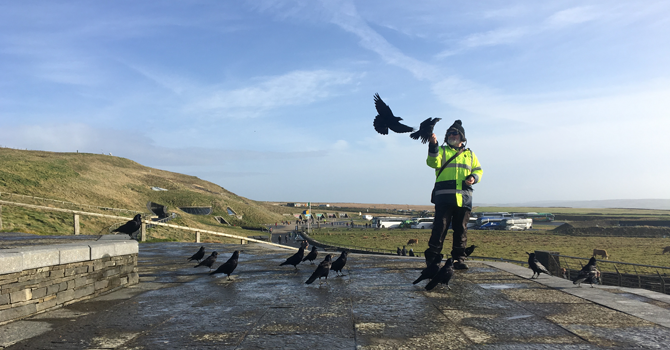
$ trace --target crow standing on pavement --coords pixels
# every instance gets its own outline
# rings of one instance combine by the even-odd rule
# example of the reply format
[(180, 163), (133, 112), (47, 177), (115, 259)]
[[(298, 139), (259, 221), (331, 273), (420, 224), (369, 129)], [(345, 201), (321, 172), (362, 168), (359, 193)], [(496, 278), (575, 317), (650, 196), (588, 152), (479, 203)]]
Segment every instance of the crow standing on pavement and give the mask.
[(295, 254), (290, 257), (286, 259), (287, 260), (279, 265), (280, 266), (289, 265), (293, 265), (296, 270), (297, 270), (297, 266), (302, 260), (304, 256), (305, 245), (306, 244), (302, 243), (299, 249)]
[[(535, 254), (536, 253), (531, 253), (525, 252), (529, 255), (528, 262), (529, 268), (533, 270), (534, 273), (531, 277), (531, 279), (539, 277), (541, 273), (545, 273), (546, 274), (551, 275), (547, 269), (536, 259)], [(537, 274), (537, 277), (535, 277), (535, 274)]]
[(340, 273), (346, 264), (347, 260), (348, 252), (347, 250), (344, 250), (341, 254), (331, 265), (330, 269), (336, 272), (337, 276), (344, 276), (346, 275)]
[(316, 246), (313, 246), (311, 252), (301, 261), (304, 262), (308, 260), (309, 260), (311, 264), (315, 264), (313, 262), (317, 257), (318, 253), (317, 248)]
[(416, 140), (420, 138), (423, 144), (427, 143), (430, 139), (433, 133), (434, 127), (437, 122), (441, 120), (441, 118), (428, 118), (422, 122), (420, 126), (419, 130), (409, 135), (412, 139)]
[(210, 273), (210, 275), (221, 273), (227, 274), (228, 278), (228, 280), (230, 280), (230, 276), (237, 266), (238, 265), (239, 251), (234, 251), (233, 255), (229, 258), (229, 260), (218, 267), (215, 271)]
[(437, 254), (435, 257), (427, 267), (423, 269), (420, 276), (412, 283), (415, 284), (427, 279), (432, 279), (438, 272), (440, 268), (439, 264), (440, 264), (442, 258), (442, 254)]
[(133, 219), (129, 221), (112, 231), (113, 232), (117, 232), (127, 234), (130, 236), (134, 233), (140, 229), (142, 223), (141, 220), (141, 214), (137, 214)]
[(588, 264), (581, 269), (577, 277), (573, 280), (573, 284), (578, 284), (581, 288), (581, 283), (590, 283), (593, 289), (593, 284), (598, 282), (598, 279), (600, 275), (600, 271), (596, 268), (596, 260), (594, 256), (589, 260)]
[(453, 264), (453, 258), (448, 258), (445, 264), (437, 273), (426, 286), (425, 289), (429, 291), (436, 287), (439, 284), (445, 284), (448, 289), (452, 289), (449, 286), (449, 282), (454, 275)]
[(373, 124), (376, 131), (383, 135), (387, 135), (389, 129), (397, 133), (405, 133), (414, 131), (413, 128), (400, 123), (402, 118), (394, 116), (389, 106), (385, 104), (378, 94), (375, 94), (374, 98), (376, 110), (377, 110), (378, 114), (375, 118)]
[(321, 277), (325, 277), (326, 282), (327, 284), (327, 279), (331, 265), (331, 261), (332, 255), (328, 254), (323, 261), (319, 264), (314, 272), (310, 277), (305, 283), (310, 284), (314, 282), (317, 278), (321, 281)]
[(203, 246), (201, 246), (199, 250), (193, 255), (189, 258), (188, 257), (187, 261), (190, 261), (197, 260), (199, 263), (205, 254), (205, 247)]
[(209, 256), (197, 265), (193, 267), (196, 268), (200, 266), (205, 266), (209, 268), (211, 272), (212, 266), (215, 262), (217, 258), (218, 254), (215, 250), (214, 252), (212, 252), (210, 256)]

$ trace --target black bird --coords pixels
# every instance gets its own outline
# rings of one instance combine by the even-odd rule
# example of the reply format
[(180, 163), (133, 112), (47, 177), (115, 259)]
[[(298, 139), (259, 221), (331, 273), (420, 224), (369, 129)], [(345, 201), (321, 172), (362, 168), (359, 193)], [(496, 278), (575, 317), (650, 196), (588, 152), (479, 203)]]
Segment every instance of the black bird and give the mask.
[(189, 258), (188, 257), (187, 261), (197, 260), (199, 263), (205, 254), (205, 247), (203, 246), (201, 246), (199, 250), (193, 255)]
[(301, 262), (304, 256), (304, 254), (305, 244), (303, 243), (299, 249), (295, 254), (290, 257), (286, 259), (287, 260), (279, 265), (280, 266), (289, 265), (293, 265), (295, 269), (297, 269), (297, 265)]
[(404, 245), (401, 251), (401, 256), (405, 256), (407, 255), (407, 251), (405, 247)]
[(229, 258), (229, 260), (221, 265), (214, 271), (209, 274), (211, 275), (221, 273), (227, 274), (228, 278), (228, 280), (230, 280), (230, 276), (237, 266), (238, 265), (239, 251), (234, 251), (233, 255)]
[[(529, 253), (525, 252), (529, 255), (528, 261), (529, 267), (534, 272), (530, 279), (539, 277), (540, 274), (543, 273), (550, 275), (551, 275), (547, 269), (536, 259), (535, 254), (536, 253)], [(537, 274), (537, 277), (535, 277), (535, 274)]]
[(573, 284), (578, 284), (581, 288), (581, 283), (590, 283), (593, 289), (593, 284), (598, 282), (598, 279), (600, 275), (600, 271), (596, 268), (596, 260), (594, 256), (589, 260), (588, 264), (581, 269), (577, 277), (573, 280)]
[(397, 255), (400, 256), (401, 255), (401, 251), (400, 247), (397, 247)]
[(321, 277), (325, 277), (327, 284), (327, 279), (331, 265), (331, 261), (332, 255), (328, 254), (323, 261), (319, 264), (314, 272), (310, 277), (305, 283), (310, 284), (314, 282), (318, 277), (320, 281)]
[(419, 130), (409, 135), (412, 139), (416, 140), (420, 138), (423, 144), (427, 143), (430, 139), (433, 133), (434, 127), (437, 122), (441, 120), (441, 118), (428, 118), (422, 122), (420, 126)]
[(473, 245), (472, 245), (469, 247), (465, 248), (465, 253), (466, 257), (471, 255), (474, 251), (477, 246)]
[[(346, 250), (341, 253), (341, 254), (331, 265), (330, 269), (336, 272), (337, 276), (340, 276), (342, 270), (346, 264), (348, 255), (348, 251)], [(342, 276), (346, 276), (343, 273)]]
[(209, 268), (211, 272), (212, 266), (215, 262), (217, 258), (218, 254), (215, 250), (213, 253), (197, 265), (193, 267), (196, 268), (200, 266), (205, 266)]
[(303, 262), (308, 260), (312, 263), (310, 264), (314, 264), (313, 262), (317, 257), (318, 253), (317, 248), (316, 246), (313, 246), (311, 251), (310, 252), (302, 261)]
[(383, 135), (387, 135), (389, 129), (397, 133), (402, 133), (411, 132), (415, 130), (412, 128), (399, 122), (404, 119), (394, 116), (389, 106), (385, 104), (378, 94), (375, 94), (374, 98), (376, 110), (377, 110), (378, 114), (375, 118), (373, 123), (375, 130), (379, 133)]
[(431, 279), (436, 275), (440, 268), (439, 264), (440, 264), (442, 258), (442, 254), (437, 254), (435, 257), (427, 267), (423, 269), (419, 278), (414, 281), (413, 284), (416, 284), (422, 281), (422, 280)]
[(436, 287), (439, 284), (445, 284), (448, 289), (450, 289), (449, 284), (450, 279), (454, 276), (453, 263), (453, 258), (448, 258), (444, 265), (431, 280), (426, 286), (425, 289), (429, 291)]
[(131, 236), (135, 232), (139, 230), (141, 226), (141, 214), (137, 214), (133, 219), (129, 221), (112, 231), (113, 232), (117, 232), (127, 234)]

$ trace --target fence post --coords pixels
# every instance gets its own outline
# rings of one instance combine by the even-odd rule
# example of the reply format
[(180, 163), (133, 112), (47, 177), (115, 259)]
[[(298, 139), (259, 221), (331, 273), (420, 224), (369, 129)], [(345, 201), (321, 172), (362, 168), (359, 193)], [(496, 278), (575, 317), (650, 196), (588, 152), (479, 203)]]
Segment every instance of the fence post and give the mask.
[(666, 294), (665, 283), (664, 279), (657, 270), (657, 273), (660, 279), (661, 283), (661, 291), (665, 294)]
[(616, 265), (613, 264), (614, 267), (617, 273), (618, 277), (618, 286), (622, 287), (622, 278), (621, 274), (616, 266)]
[(634, 265), (633, 267), (635, 272), (638, 278), (638, 288), (642, 288), (641, 283), (641, 278)]
[(143, 222), (142, 221), (140, 229), (141, 231), (140, 233), (141, 237), (141, 241), (144, 242), (146, 241), (146, 232), (147, 232), (146, 228), (146, 224)]
[(200, 232), (198, 231), (196, 231), (195, 236), (196, 236), (195, 241), (196, 243), (200, 243)]
[(80, 235), (80, 227), (79, 222), (80, 224), (79, 216), (78, 214), (74, 214), (74, 235)]

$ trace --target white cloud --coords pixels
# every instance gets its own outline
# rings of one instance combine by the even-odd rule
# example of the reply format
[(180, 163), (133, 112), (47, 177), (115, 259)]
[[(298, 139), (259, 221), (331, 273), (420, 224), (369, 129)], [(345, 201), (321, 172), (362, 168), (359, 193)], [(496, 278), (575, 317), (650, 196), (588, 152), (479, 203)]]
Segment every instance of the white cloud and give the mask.
[(279, 76), (266, 78), (252, 86), (233, 90), (226, 90), (216, 87), (197, 95), (204, 95), (186, 108), (193, 113), (201, 112), (213, 114), (220, 117), (254, 117), (265, 111), (275, 108), (287, 106), (304, 105), (328, 98), (334, 94), (334, 87), (352, 84), (355, 78), (354, 74), (339, 71), (318, 70), (314, 71), (295, 71)]
[(599, 16), (595, 9), (589, 6), (581, 6), (559, 11), (547, 18), (546, 23), (550, 26), (561, 27), (588, 22), (597, 19)]

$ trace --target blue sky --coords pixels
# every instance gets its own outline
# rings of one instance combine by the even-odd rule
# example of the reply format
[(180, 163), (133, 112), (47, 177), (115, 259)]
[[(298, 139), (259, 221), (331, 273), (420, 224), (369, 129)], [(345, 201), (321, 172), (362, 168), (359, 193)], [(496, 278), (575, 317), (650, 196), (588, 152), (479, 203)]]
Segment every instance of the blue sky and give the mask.
[(479, 156), (485, 175), (475, 187), (475, 204), (515, 203), (529, 201), (670, 198), (670, 1), (588, 1), (270, 1), (0, 1), (0, 146), (64, 152), (110, 153), (153, 167), (194, 175), (253, 200), (429, 204), (435, 173), (425, 165), (427, 147), (404, 134), (378, 135), (373, 128), (375, 92), (408, 124), (416, 127), (427, 117), (442, 117), (435, 130), (440, 140), (454, 119), (462, 119), (470, 148)]

